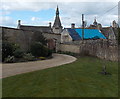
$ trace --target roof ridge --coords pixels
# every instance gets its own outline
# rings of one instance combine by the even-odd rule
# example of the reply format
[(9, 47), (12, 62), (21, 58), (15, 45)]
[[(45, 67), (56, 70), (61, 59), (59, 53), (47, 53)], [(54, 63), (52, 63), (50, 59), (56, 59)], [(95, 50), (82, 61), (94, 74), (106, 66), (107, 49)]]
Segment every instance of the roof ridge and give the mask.
[(48, 26), (38, 26), (26, 25), (21, 25), (19, 26), (30, 27), (50, 27)]

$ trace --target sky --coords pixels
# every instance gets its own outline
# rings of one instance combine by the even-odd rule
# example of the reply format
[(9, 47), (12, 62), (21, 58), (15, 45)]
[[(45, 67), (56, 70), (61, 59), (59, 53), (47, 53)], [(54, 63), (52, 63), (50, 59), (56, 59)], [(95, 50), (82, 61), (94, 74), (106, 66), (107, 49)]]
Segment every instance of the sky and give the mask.
[(119, 23), (120, 22), (118, 19), (118, 1), (120, 0), (114, 0), (114, 2), (111, 1), (113, 0), (91, 0), (91, 3), (90, 0), (66, 0), (68, 1), (62, 0), (61, 1), (55, 0), (28, 0), (2, 0), (0, 4), (0, 26), (13, 27), (17, 27), (17, 21), (20, 20), (22, 25), (29, 25), (40, 26), (44, 26), (49, 25), (49, 22), (54, 23), (56, 7), (57, 7), (58, 4), (59, 9), (60, 17), (62, 25), (64, 28), (72, 26), (71, 25), (71, 23), (75, 23), (76, 27), (80, 27), (82, 22), (81, 18), (83, 13), (85, 17), (85, 21), (87, 22), (87, 26), (88, 26), (93, 23), (93, 22), (96, 16), (97, 22), (102, 24), (102, 26), (109, 26), (111, 25), (113, 20), (115, 20)]

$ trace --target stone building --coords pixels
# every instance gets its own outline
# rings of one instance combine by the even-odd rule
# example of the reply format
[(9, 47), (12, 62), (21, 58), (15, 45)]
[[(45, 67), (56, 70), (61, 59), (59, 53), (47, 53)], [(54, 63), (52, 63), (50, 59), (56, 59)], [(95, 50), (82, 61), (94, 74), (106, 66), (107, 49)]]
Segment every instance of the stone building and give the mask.
[(61, 22), (59, 16), (59, 10), (57, 5), (56, 15), (54, 23), (52, 29), (54, 33), (60, 34), (62, 31), (62, 27)]
[(100, 29), (98, 30), (102, 29), (102, 25), (101, 24), (97, 22), (96, 18), (95, 17), (93, 24), (90, 24), (89, 28), (91, 28)]
[(99, 30), (101, 31), (103, 35), (105, 35), (106, 38), (110, 40), (116, 40), (116, 35), (114, 34), (118, 31), (115, 32), (113, 27), (109, 26), (111, 27), (104, 27), (101, 29)]
[(106, 27), (102, 27), (102, 25), (96, 21), (96, 19), (95, 17), (93, 24), (92, 24), (87, 28), (96, 29), (100, 30), (103, 35), (108, 39), (112, 40), (116, 40), (118, 35), (117, 27), (118, 29), (119, 25), (116, 23), (115, 19), (112, 23), (112, 26)]
[(21, 22), (22, 21), (18, 20), (18, 26), (19, 28), (17, 29), (26, 30), (33, 31), (37, 31), (43, 33), (53, 33), (52, 28), (49, 26), (33, 26), (25, 25), (21, 25), (20, 21)]
[(114, 28), (118, 28), (120, 26), (116, 23), (115, 19), (112, 23), (112, 27)]
[(60, 34), (62, 31), (63, 30), (62, 27), (59, 15), (59, 9), (57, 5), (56, 14), (56, 15), (53, 26), (51, 26), (51, 22), (50, 21), (49, 26), (35, 26), (21, 25), (21, 21), (19, 19), (18, 22), (18, 29), (25, 30), (27, 30), (35, 32), (36, 31), (42, 33), (45, 38), (47, 39), (48, 43), (48, 47), (51, 49), (57, 50), (57, 47), (55, 47), (59, 44), (57, 43), (60, 43)]
[(78, 28), (73, 28), (73, 26), (70, 28), (65, 28), (61, 34), (61, 43), (66, 43), (76, 41), (81, 41), (82, 39), (87, 40), (91, 40), (91, 39), (95, 40), (100, 39), (106, 39), (106, 37), (102, 34), (100, 30), (96, 29), (92, 29), (84, 28), (86, 29)]
[(49, 33), (60, 34), (62, 31), (62, 27), (59, 15), (59, 9), (57, 5), (56, 14), (56, 15), (53, 26), (51, 28), (51, 23), (50, 21), (49, 26), (33, 26), (25, 25), (21, 25), (21, 20), (18, 20), (18, 27), (17, 25), (18, 29), (26, 30), (37, 31), (38, 31), (42, 33)]
[[(22, 49), (26, 51), (29, 50), (30, 46), (30, 45), (32, 42), (34, 35), (39, 36), (41, 34), (46, 38), (48, 42), (47, 44), (49, 48), (57, 51), (59, 46), (59, 44), (61, 41), (60, 34), (62, 31), (62, 27), (59, 15), (59, 9), (57, 5), (56, 14), (55, 20), (53, 25), (52, 27), (50, 22), (48, 26), (33, 26), (25, 25), (21, 24), (21, 20), (18, 20), (18, 24), (17, 28), (1, 27), (0, 27), (2, 31), (2, 35), (3, 33), (6, 37), (7, 35), (8, 41), (18, 43)], [(36, 34), (34, 33), (39, 32)]]
[[(21, 24), (21, 20), (18, 20), (18, 24), (17, 28), (1, 27), (0, 27), (2, 34), (8, 38), (8, 41), (18, 43), (23, 50), (25, 51), (29, 50), (30, 46), (33, 41), (32, 40), (34, 39), (34, 35), (39, 36), (39, 34), (42, 34), (47, 40), (48, 41), (47, 46), (51, 49), (55, 50), (56, 51), (68, 51), (76, 53), (84, 53), (89, 52), (90, 55), (99, 57), (105, 59), (103, 58), (109, 59), (109, 56), (111, 56), (110, 60), (117, 60), (117, 48), (116, 41), (114, 44), (113, 41), (116, 40), (118, 34), (116, 24), (114, 20), (113, 25), (114, 26), (108, 27), (102, 27), (102, 25), (101, 24), (97, 22), (96, 17), (94, 20), (93, 25), (92, 23), (89, 27), (85, 27), (84, 30), (84, 35), (82, 35), (82, 28), (76, 28), (74, 23), (71, 24), (71, 28), (65, 28), (63, 29), (60, 19), (58, 6), (57, 6), (55, 19), (52, 27), (50, 22), (48, 26), (33, 26), (25, 25)], [(109, 52), (114, 54), (112, 55), (107, 54), (108, 51), (112, 51), (111, 52)], [(83, 44), (82, 39), (84, 36), (85, 41)], [(109, 45), (107, 39), (110, 39), (111, 41)], [(107, 50), (105, 53), (104, 50), (107, 49)], [(36, 33), (37, 31), (37, 35)]]

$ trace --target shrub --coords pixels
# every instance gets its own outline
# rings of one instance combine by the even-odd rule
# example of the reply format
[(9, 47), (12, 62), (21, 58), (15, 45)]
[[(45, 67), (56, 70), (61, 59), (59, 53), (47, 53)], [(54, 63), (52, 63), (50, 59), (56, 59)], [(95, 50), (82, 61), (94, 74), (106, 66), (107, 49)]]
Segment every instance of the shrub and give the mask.
[(19, 48), (21, 47), (17, 44), (5, 41), (3, 41), (2, 44), (2, 61), (4, 61), (6, 57), (7, 58), (9, 56), (13, 56), (14, 55), (14, 51), (18, 49)]
[(48, 58), (50, 56), (51, 58), (52, 54), (53, 51), (49, 49), (48, 52)]
[(17, 58), (22, 58), (24, 54), (24, 52), (20, 49), (16, 49), (13, 53), (13, 55)]
[(12, 63), (15, 62), (15, 57), (13, 56), (8, 56), (7, 59), (6, 57), (4, 62), (8, 63)]
[(8, 56), (12, 56), (14, 51), (13, 44), (8, 42), (2, 42), (2, 61), (4, 61), (6, 57), (7, 58)]
[(24, 54), (23, 59), (27, 61), (31, 61), (35, 60), (35, 57), (30, 53), (26, 53), (28, 54)]
[(12, 42), (13, 51), (18, 50), (16, 49), (20, 49), (20, 48), (19, 44), (13, 43)]
[(32, 41), (35, 42), (39, 42), (44, 45), (47, 45), (47, 40), (46, 39), (41, 32), (36, 31), (36, 33), (35, 31), (32, 37)]
[(52, 53), (48, 48), (44, 46), (39, 42), (36, 42), (32, 44), (30, 50), (33, 56), (34, 55), (36, 57), (42, 57), (40, 56), (45, 57), (46, 57), (52, 54)]

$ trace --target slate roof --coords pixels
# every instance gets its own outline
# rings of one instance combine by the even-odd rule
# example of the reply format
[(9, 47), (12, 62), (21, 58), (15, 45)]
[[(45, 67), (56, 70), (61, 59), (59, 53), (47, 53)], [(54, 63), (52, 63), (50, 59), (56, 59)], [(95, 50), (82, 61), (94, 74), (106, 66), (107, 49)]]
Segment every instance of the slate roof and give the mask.
[[(84, 39), (106, 39), (106, 37), (97, 29), (84, 29)], [(80, 40), (82, 37), (82, 29), (80, 28), (73, 29), (67, 28), (68, 31), (70, 35), (73, 39), (74, 40)]]
[(107, 34), (111, 31), (110, 30), (109, 28), (102, 28), (101, 31), (104, 36), (105, 34), (105, 36), (107, 39), (109, 35)]
[(104, 35), (106, 35), (104, 36), (108, 38), (108, 36), (113, 35), (115, 35), (117, 37), (118, 36), (118, 32), (117, 28), (109, 27), (104, 27), (106, 28), (102, 28), (101, 31), (103, 34)]
[(44, 33), (53, 33), (52, 29), (50, 28), (52, 27), (46, 26), (32, 26), (24, 25), (20, 25), (20, 29), (25, 30), (38, 31)]
[(79, 35), (74, 29), (69, 28), (67, 29), (69, 33), (73, 40), (81, 40), (81, 37)]

